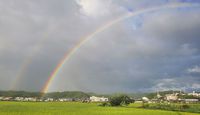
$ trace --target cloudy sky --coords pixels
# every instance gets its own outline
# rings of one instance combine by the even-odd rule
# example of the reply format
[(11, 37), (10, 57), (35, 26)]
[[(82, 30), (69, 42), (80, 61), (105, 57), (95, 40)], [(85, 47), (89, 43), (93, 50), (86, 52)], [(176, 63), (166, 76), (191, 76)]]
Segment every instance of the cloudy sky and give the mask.
[(40, 91), (44, 86), (48, 78), (67, 51), (74, 47), (81, 38), (92, 33), (100, 27), (127, 14), (134, 13), (143, 10), (171, 4), (174, 5), (182, 3), (189, 4), (187, 7), (167, 8), (160, 9), (148, 12), (144, 12), (132, 17), (122, 20), (94, 36), (88, 41), (83, 44), (65, 63), (56, 76), (49, 88), (49, 91), (62, 91), (75, 90), (100, 93), (115, 92), (147, 92), (161, 90), (170, 90), (179, 89), (188, 91), (191, 90), (196, 90), (200, 91), (200, 4), (199, 0), (156, 0), (152, 1), (148, 0), (17, 0), (0, 0), (0, 90), (15, 90)]

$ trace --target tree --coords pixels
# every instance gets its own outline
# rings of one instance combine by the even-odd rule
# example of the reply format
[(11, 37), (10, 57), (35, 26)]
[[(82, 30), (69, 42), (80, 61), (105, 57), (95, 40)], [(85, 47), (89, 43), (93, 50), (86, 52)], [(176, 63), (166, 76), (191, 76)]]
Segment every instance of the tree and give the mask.
[(121, 106), (125, 105), (125, 106), (129, 104), (134, 102), (134, 100), (133, 100), (129, 97), (125, 95), (118, 95), (120, 96), (115, 96), (110, 98), (110, 105), (113, 106)]

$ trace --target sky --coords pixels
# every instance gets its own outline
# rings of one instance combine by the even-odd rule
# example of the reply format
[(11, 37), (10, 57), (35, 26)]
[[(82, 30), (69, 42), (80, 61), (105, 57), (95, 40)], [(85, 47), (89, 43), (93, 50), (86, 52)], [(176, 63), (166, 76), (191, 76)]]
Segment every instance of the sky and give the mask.
[(65, 54), (83, 37), (89, 35), (100, 27), (127, 14), (133, 13), (142, 10), (171, 4), (174, 5), (182, 3), (190, 4), (194, 4), (198, 5), (178, 8), (166, 8), (143, 13), (123, 20), (100, 32), (82, 45), (63, 65), (53, 80), (49, 87), (48, 91), (81, 91), (101, 93), (120, 92), (147, 92), (169, 90), (200, 91), (200, 2), (197, 0), (101, 0), (35, 0), (0, 0), (0, 90), (14, 90), (39, 91), (43, 88), (51, 74)]

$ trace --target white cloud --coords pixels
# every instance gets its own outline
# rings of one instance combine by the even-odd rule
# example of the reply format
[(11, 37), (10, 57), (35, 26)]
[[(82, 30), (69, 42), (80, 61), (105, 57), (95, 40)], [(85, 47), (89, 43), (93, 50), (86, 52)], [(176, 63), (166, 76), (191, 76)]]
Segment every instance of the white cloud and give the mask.
[(193, 68), (189, 68), (187, 71), (190, 73), (200, 73), (200, 67), (198, 66), (194, 66)]
[(110, 8), (109, 10), (111, 3), (111, 1), (109, 0), (76, 0), (77, 4), (80, 5), (81, 9), (80, 7), (80, 12), (85, 15), (88, 16), (94, 17), (108, 15), (110, 11)]
[(180, 76), (178, 77), (174, 77), (159, 79), (155, 81), (155, 85), (148, 90), (153, 91), (159, 91), (174, 90), (182, 90), (184, 91), (194, 89), (200, 89), (200, 84), (195, 81), (199, 80), (194, 77), (190, 76)]
[(115, 0), (76, 0), (76, 4), (79, 6), (79, 10), (80, 14), (84, 15), (82, 16), (86, 16), (92, 18), (93, 18), (97, 21), (98, 20), (99, 22), (99, 19), (108, 19), (112, 18), (111, 19), (119, 17), (123, 15), (128, 12), (127, 8), (121, 4), (117, 4), (120, 3)]
[(180, 87), (177, 86), (179, 85), (178, 82), (177, 83), (176, 79), (170, 78), (163, 78), (165, 79), (160, 79), (156, 81), (156, 85), (151, 88), (153, 91), (157, 91), (160, 90), (158, 91), (172, 90), (176, 90), (180, 88)]

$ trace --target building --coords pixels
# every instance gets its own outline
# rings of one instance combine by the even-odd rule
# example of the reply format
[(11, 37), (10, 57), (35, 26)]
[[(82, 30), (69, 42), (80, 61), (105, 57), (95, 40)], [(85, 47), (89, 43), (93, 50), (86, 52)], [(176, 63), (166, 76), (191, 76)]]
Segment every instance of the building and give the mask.
[(108, 98), (102, 97), (91, 96), (90, 99), (91, 102), (107, 102), (108, 100)]
[(183, 100), (187, 103), (196, 103), (200, 100), (198, 99), (185, 99)]
[(149, 101), (150, 100), (146, 97), (142, 97), (142, 101), (148, 103)]
[(188, 93), (188, 95), (199, 97), (200, 97), (200, 93), (196, 93), (194, 90), (192, 93)]
[(2, 101), (12, 101), (13, 99), (13, 97), (4, 97), (3, 96)]
[(178, 99), (178, 93), (175, 93), (171, 94), (167, 94), (165, 95), (165, 99), (168, 101), (177, 101)]
[(37, 101), (37, 98), (29, 97), (25, 97), (23, 101)]
[(159, 93), (158, 91), (156, 96), (158, 100), (159, 99), (163, 97), (159, 94)]
[(43, 101), (47, 102), (51, 102), (55, 100), (52, 98), (48, 98)]
[(15, 101), (23, 101), (25, 99), (22, 97), (17, 97), (16, 96)]
[(71, 98), (59, 98), (58, 101), (62, 102), (73, 101), (73, 99)]

